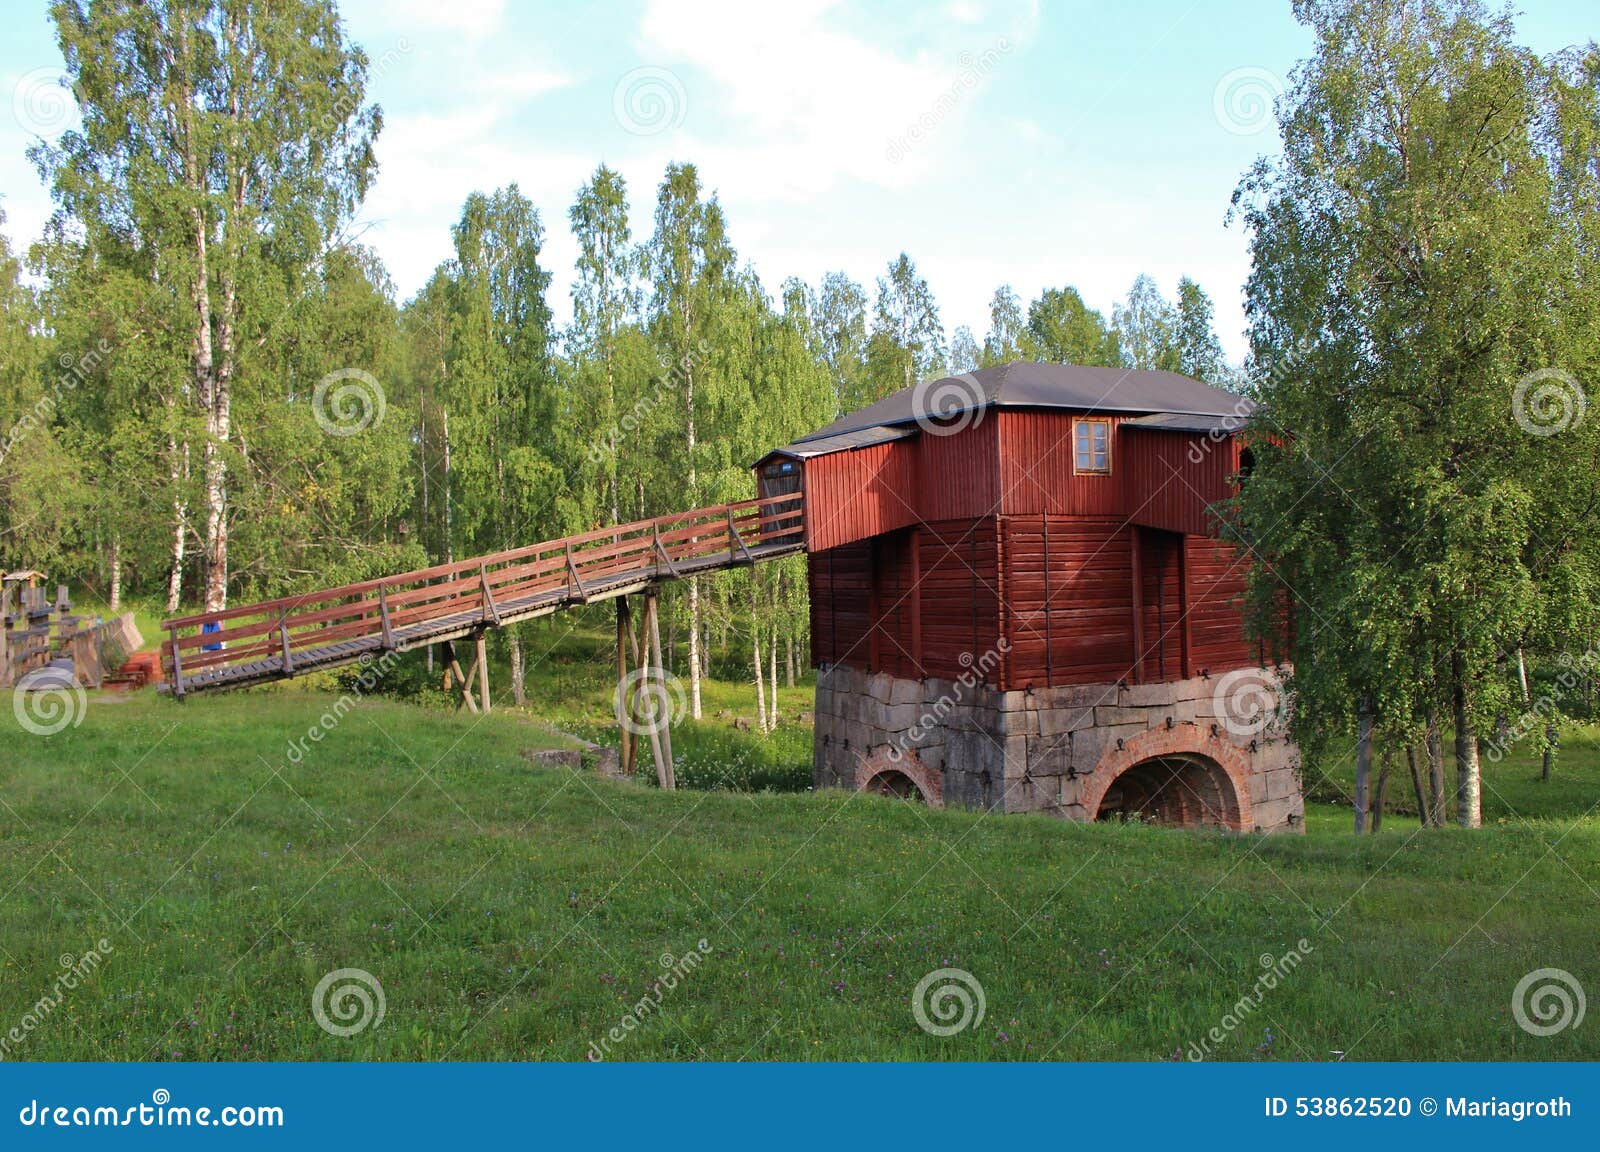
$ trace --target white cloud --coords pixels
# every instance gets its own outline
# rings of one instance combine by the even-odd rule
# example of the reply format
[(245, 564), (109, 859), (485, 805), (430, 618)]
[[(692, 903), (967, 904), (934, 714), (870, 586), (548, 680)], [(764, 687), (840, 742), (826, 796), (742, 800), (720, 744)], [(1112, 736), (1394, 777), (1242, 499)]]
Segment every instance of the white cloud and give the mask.
[[(973, 35), (947, 52), (928, 50), (912, 56), (898, 55), (873, 38), (851, 34), (842, 25), (832, 0), (804, 0), (778, 7), (731, 2), (689, 3), (684, 0), (651, 0), (641, 23), (639, 53), (649, 63), (682, 68), (689, 104), (685, 127), (698, 156), (733, 176), (728, 189), (787, 199), (810, 199), (848, 177), (892, 188), (908, 188), (929, 177), (960, 136), (960, 124), (980, 94), (984, 74), (1015, 45), (998, 34)], [(719, 157), (716, 139), (737, 140)]]

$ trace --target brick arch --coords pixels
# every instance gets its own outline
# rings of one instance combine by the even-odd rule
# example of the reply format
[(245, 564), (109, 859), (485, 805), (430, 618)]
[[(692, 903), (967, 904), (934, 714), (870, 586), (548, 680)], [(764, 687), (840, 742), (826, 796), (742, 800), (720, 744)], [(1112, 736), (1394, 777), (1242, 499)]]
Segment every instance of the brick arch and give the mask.
[(1250, 765), (1243, 750), (1211, 733), (1210, 729), (1193, 723), (1179, 723), (1169, 727), (1155, 728), (1125, 741), (1121, 748), (1113, 747), (1103, 754), (1092, 773), (1085, 781), (1081, 795), (1081, 803), (1087, 819), (1095, 819), (1105, 795), (1117, 778), (1137, 765), (1166, 756), (1190, 756), (1203, 758), (1219, 766), (1232, 786), (1237, 805), (1236, 831), (1247, 831), (1254, 827), (1250, 798)]
[(902, 778), (913, 786), (928, 807), (943, 808), (942, 775), (923, 764), (915, 751), (895, 752), (881, 750), (870, 757), (864, 757), (858, 762), (856, 774), (856, 791), (869, 791), (881, 782)]

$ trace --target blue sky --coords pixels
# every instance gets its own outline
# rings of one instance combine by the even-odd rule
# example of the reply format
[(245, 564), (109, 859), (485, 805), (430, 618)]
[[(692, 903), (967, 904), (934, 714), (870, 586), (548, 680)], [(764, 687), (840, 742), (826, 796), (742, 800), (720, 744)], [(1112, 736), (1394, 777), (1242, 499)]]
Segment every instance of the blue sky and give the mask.
[[(602, 159), (629, 179), (636, 237), (647, 233), (654, 188), (669, 160), (693, 160), (724, 202), (734, 243), (774, 294), (788, 274), (814, 282), (838, 268), (869, 285), (901, 249), (911, 254), (936, 291), (947, 333), (967, 323), (981, 339), (995, 285), (1009, 281), (1026, 301), (1045, 287), (1075, 284), (1092, 305), (1107, 310), (1141, 271), (1151, 273), (1170, 296), (1180, 274), (1194, 276), (1216, 300), (1219, 335), (1232, 358), (1244, 353), (1241, 289), (1249, 267), (1244, 233), (1224, 223), (1230, 195), (1246, 165), (1277, 142), (1262, 106), (1311, 46), (1285, 0), (1159, 0), (1138, 4), (957, 0), (932, 4), (758, 3), (516, 3), (512, 0), (348, 0), (342, 7), (350, 34), (372, 57), (371, 97), (384, 107), (380, 176), (357, 225), (407, 297), (449, 253), (449, 229), (466, 194), (516, 181), (544, 216), (556, 316), (565, 319), (574, 247), (565, 224), (573, 193)], [(14, 246), (35, 239), (51, 207), (23, 151), (38, 130), (58, 131), (74, 114), (39, 98), (62, 64), (43, 5), (7, 2), (0, 78), (12, 106), (0, 109), (0, 201)], [(1523, 42), (1544, 53), (1596, 36), (1593, 0), (1526, 0), (1517, 21)]]

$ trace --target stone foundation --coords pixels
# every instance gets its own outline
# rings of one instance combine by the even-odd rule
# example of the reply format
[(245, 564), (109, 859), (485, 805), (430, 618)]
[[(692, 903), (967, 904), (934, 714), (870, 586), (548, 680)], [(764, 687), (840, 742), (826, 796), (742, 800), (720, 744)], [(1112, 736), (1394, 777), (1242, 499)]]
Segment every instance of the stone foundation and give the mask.
[(1077, 821), (1115, 813), (1168, 823), (1220, 826), (1246, 831), (1303, 831), (1304, 811), (1297, 751), (1282, 724), (1277, 676), (1264, 668), (1155, 684), (1074, 685), (1025, 691), (998, 691), (975, 681), (906, 680), (836, 664), (818, 671), (813, 777), (817, 787), (840, 787), (918, 796), (932, 806), (954, 805), (1004, 812), (1045, 812)]

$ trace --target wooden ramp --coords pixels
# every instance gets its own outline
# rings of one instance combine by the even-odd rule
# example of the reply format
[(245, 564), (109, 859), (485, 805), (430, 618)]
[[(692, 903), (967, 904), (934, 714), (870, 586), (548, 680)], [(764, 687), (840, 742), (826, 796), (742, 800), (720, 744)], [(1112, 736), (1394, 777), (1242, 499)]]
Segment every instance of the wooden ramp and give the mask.
[(663, 581), (752, 564), (804, 551), (803, 496), (792, 493), (611, 527), (429, 569), (166, 621), (161, 653), (166, 680), (161, 689), (179, 697), (195, 692), (252, 685), (373, 659), (377, 655), (482, 635), (488, 629), (544, 616), (579, 605), (645, 592)]

